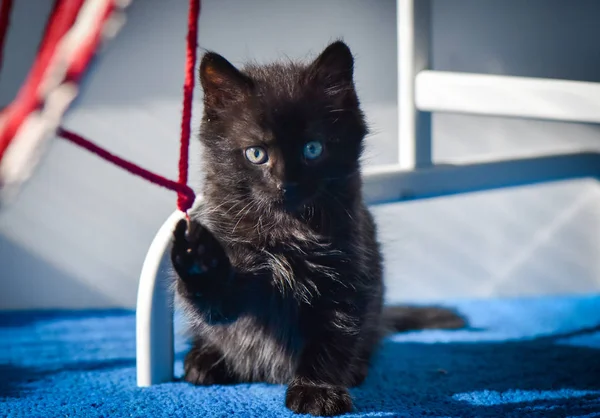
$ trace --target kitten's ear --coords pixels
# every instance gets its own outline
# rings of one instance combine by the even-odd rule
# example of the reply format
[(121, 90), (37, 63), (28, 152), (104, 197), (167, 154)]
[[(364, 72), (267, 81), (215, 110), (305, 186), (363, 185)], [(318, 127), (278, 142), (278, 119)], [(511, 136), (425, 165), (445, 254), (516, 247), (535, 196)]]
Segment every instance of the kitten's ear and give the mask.
[(336, 41), (328, 46), (315, 60), (310, 66), (309, 71), (311, 81), (319, 83), (324, 88), (328, 95), (335, 95), (342, 91), (353, 90), (354, 85), (353, 82), (354, 60), (353, 56), (348, 46), (343, 41)]
[(218, 108), (223, 107), (242, 98), (249, 93), (252, 87), (252, 80), (243, 74), (227, 60), (219, 54), (212, 52), (208, 52), (203, 57), (200, 66), (200, 79), (204, 94), (204, 99), (205, 107), (210, 108)]

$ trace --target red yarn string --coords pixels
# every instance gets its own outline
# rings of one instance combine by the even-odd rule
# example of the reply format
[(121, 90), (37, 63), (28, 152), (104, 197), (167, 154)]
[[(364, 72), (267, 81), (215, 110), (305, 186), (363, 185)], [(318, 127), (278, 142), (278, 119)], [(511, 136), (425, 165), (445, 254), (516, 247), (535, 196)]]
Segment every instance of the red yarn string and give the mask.
[[(187, 184), (188, 180), (189, 152), (190, 135), (191, 131), (192, 103), (195, 77), (195, 73), (194, 69), (196, 61), (198, 22), (200, 11), (200, 0), (189, 0), (188, 27), (186, 53), (185, 78), (183, 92), (183, 106), (181, 126), (179, 172), (178, 180), (180, 184)], [(184, 200), (186, 197), (179, 193), (177, 205), (181, 211), (186, 212), (189, 207), (185, 207)]]
[(10, 16), (13, 3), (13, 0), (2, 0), (2, 4), (0, 6), (0, 71), (3, 63), (3, 55), (6, 36), (10, 20)]
[(61, 137), (87, 150), (133, 174), (143, 178), (148, 181), (158, 185), (177, 192), (183, 199), (183, 207), (187, 208), (191, 207), (195, 199), (195, 195), (192, 189), (185, 184), (178, 183), (151, 172), (139, 166), (113, 154), (88, 140), (73, 132), (67, 130), (63, 128), (59, 128), (56, 133)]

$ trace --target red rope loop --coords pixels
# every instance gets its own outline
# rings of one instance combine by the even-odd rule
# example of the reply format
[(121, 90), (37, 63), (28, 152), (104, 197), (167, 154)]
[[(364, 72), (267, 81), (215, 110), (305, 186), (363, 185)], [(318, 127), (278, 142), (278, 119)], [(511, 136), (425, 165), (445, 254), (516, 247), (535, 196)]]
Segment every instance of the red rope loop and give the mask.
[(164, 177), (151, 172), (139, 166), (113, 154), (79, 135), (63, 128), (59, 128), (56, 133), (61, 137), (77, 145), (118, 166), (135, 175), (155, 184), (177, 192), (182, 199), (183, 204), (182, 207), (186, 208), (184, 212), (193, 205), (195, 198), (194, 192), (188, 185), (170, 180)]

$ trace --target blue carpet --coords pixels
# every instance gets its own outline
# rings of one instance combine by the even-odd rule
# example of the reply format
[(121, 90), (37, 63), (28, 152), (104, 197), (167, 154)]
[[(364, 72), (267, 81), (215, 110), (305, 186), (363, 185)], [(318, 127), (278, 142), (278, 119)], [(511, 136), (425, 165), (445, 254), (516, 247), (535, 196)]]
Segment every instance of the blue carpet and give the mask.
[[(460, 301), (453, 304), (471, 319), (471, 329), (452, 332), (430, 331), (395, 335), (388, 338), (377, 356), (371, 374), (362, 388), (353, 389), (356, 409), (352, 417), (441, 416), (459, 417), (482, 416), (600, 416), (600, 296), (483, 301)], [(135, 366), (134, 315), (131, 311), (103, 311), (0, 313), (0, 416), (17, 417), (272, 417), (293, 416), (283, 407), (284, 387), (262, 384), (199, 388), (180, 382), (168, 383), (149, 388), (137, 388), (135, 384)], [(185, 342), (179, 337), (177, 342), (178, 360), (176, 370), (180, 376)]]

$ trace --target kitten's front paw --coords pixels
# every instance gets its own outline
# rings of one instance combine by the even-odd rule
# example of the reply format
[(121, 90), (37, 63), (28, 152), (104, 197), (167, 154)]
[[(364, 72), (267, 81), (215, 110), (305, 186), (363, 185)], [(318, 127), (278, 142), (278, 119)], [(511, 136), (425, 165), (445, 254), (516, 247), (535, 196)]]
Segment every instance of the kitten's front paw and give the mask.
[(286, 407), (296, 413), (303, 414), (310, 414), (314, 416), (330, 416), (341, 415), (352, 411), (352, 401), (347, 388), (339, 386), (331, 386), (291, 383), (286, 394)]
[(222, 355), (215, 350), (211, 350), (203, 347), (194, 347), (186, 356), (184, 362), (184, 380), (195, 385), (201, 385), (228, 384), (235, 383), (235, 378), (227, 369), (225, 361)]
[(231, 266), (225, 252), (220, 244), (208, 229), (198, 222), (194, 221), (190, 221), (190, 227), (188, 231), (187, 220), (181, 219), (176, 227), (173, 236), (173, 243), (171, 253), (171, 261), (176, 272), (181, 279), (189, 285), (198, 279), (211, 278), (211, 277), (220, 278), (225, 277), (231, 272)]

